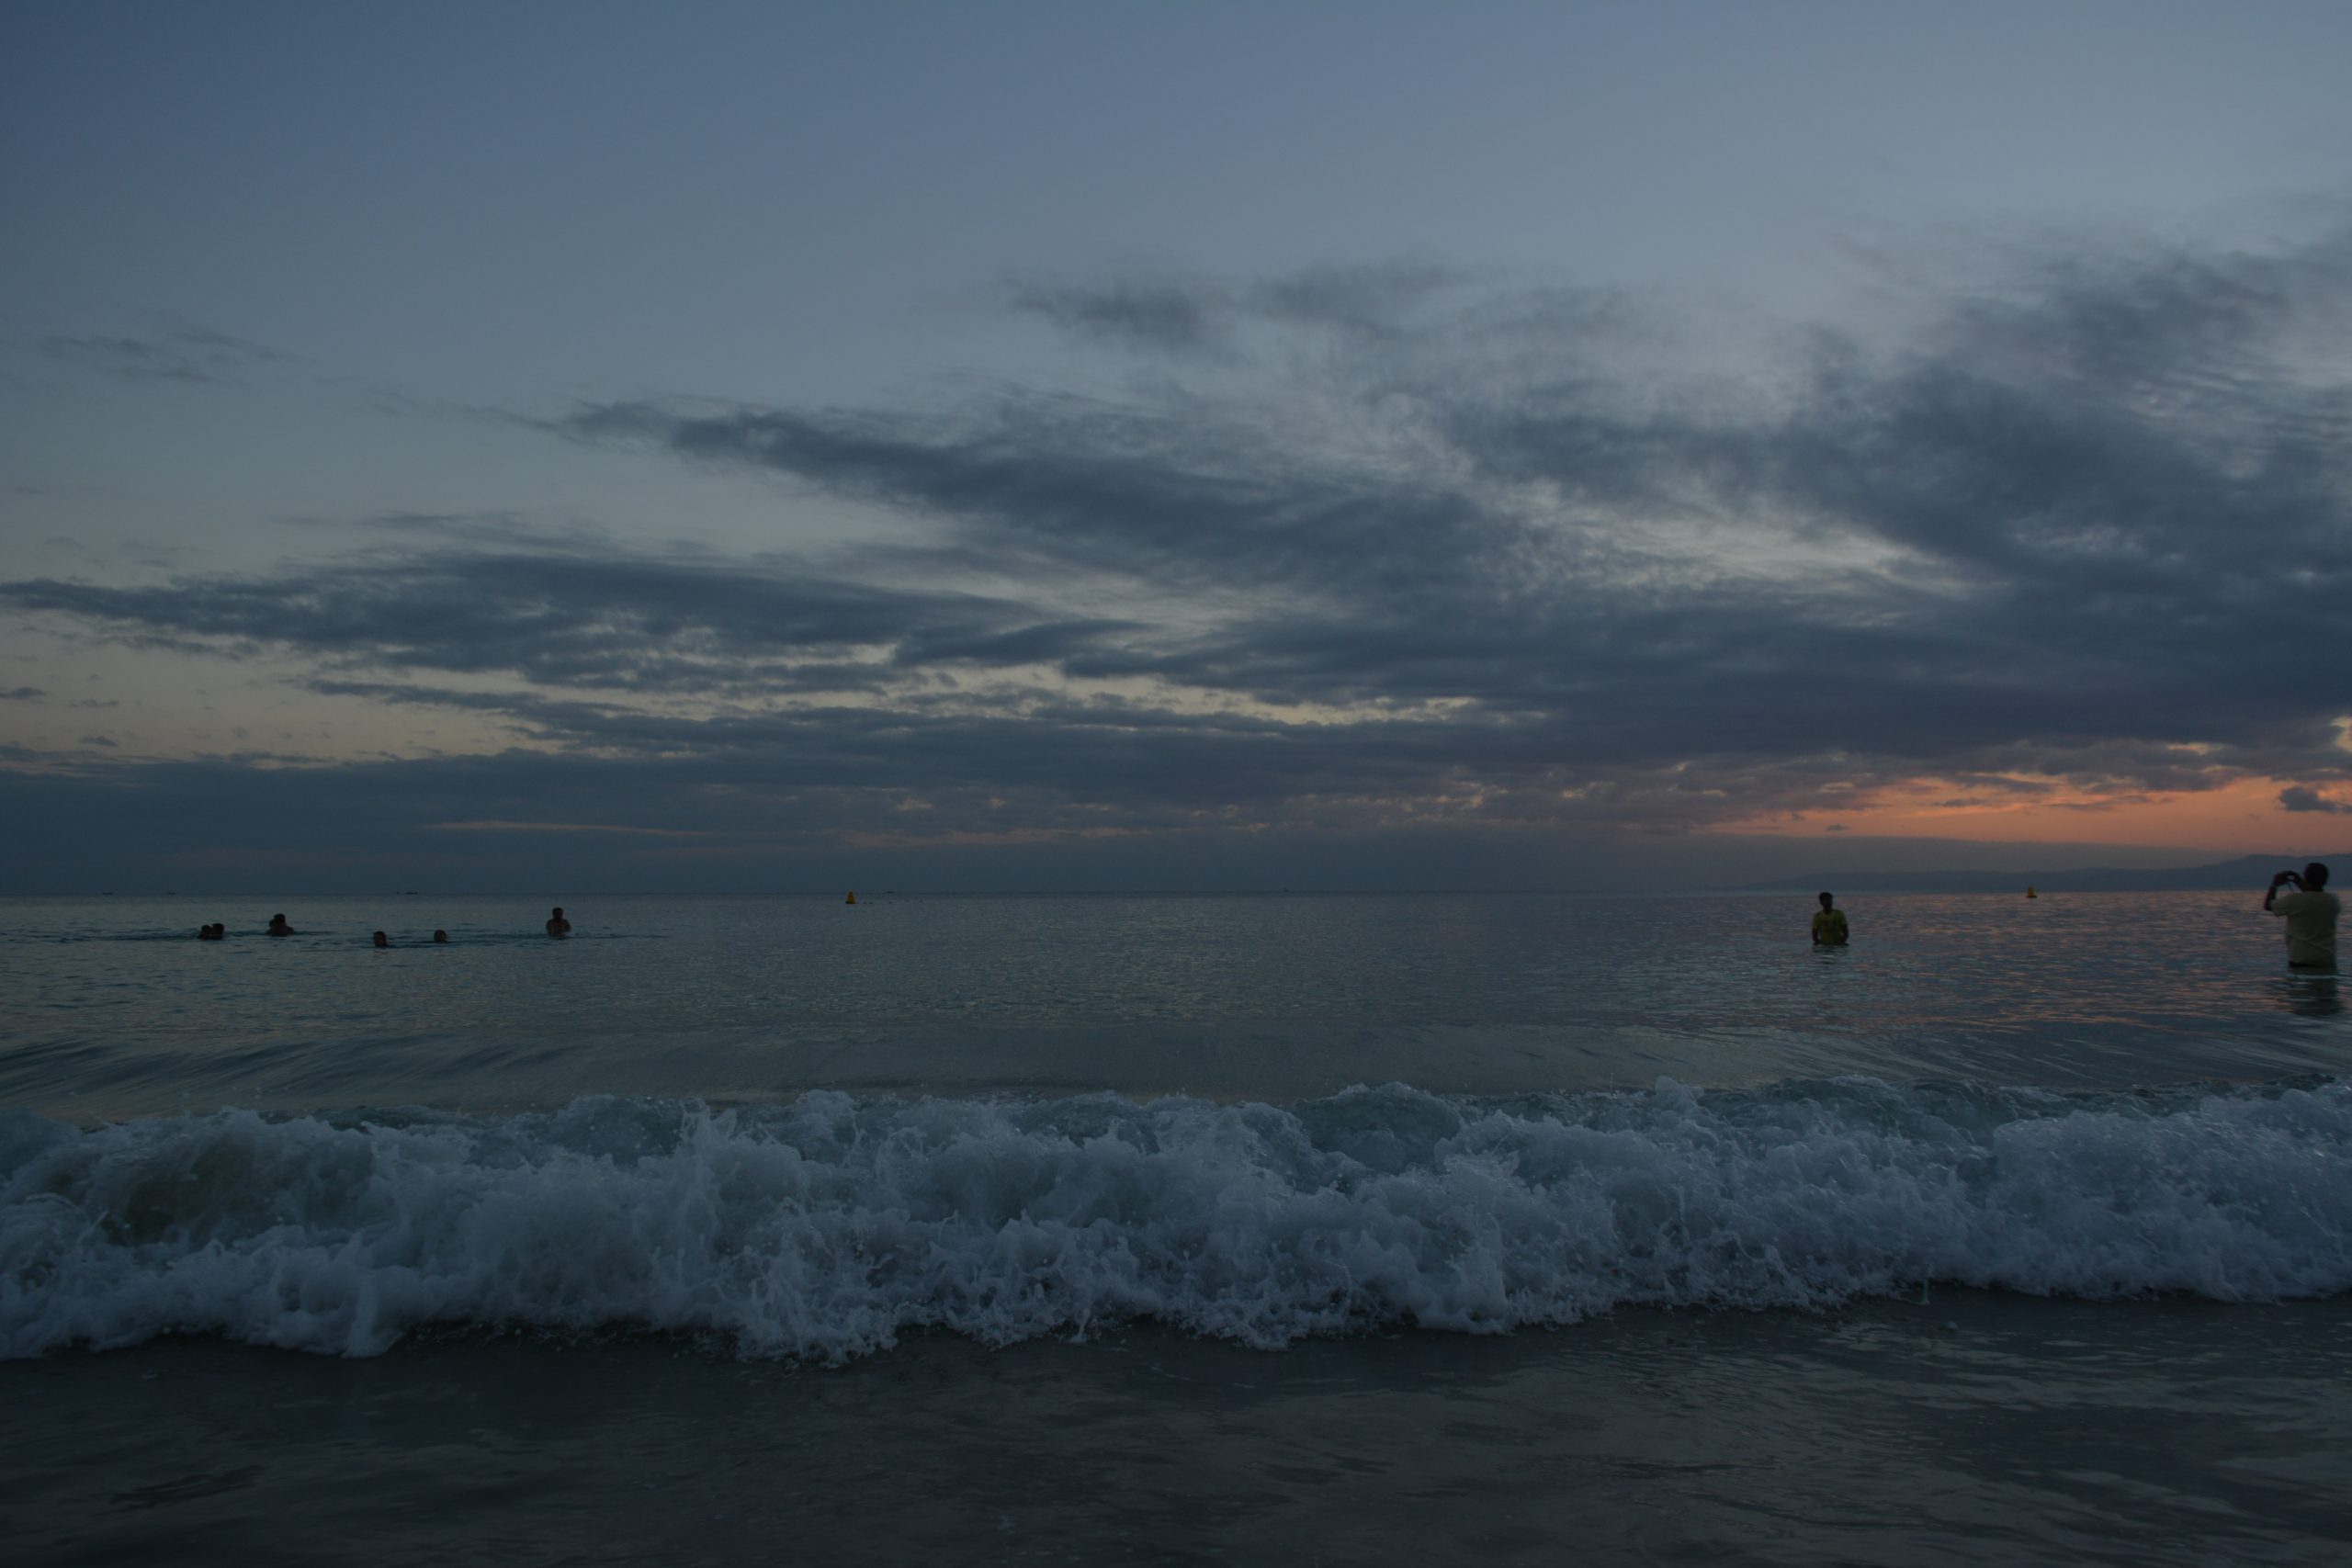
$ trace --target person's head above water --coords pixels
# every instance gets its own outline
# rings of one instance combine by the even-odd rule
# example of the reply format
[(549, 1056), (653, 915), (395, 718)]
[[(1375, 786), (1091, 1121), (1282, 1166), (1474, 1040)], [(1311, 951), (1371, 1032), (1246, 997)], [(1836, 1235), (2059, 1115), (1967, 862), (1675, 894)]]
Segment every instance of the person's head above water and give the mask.
[(385, 931), (379, 930), (373, 932), (372, 942), (375, 947), (381, 948), (389, 947), (389, 938)]
[(432, 940), (435, 942), (446, 943), (448, 940), (447, 930), (439, 929), (435, 930)]
[(1827, 909), (1833, 907), (1834, 899), (1833, 893), (1826, 891), (1823, 891), (1818, 896), (1818, 899), (1823, 908)]
[(562, 907), (554, 907), (551, 911), (551, 919), (561, 919), (565, 918)]
[(2302, 874), (2302, 884), (2305, 891), (2316, 891), (2325, 887), (2329, 874), (2327, 865), (2321, 863), (2311, 863), (2306, 866)]

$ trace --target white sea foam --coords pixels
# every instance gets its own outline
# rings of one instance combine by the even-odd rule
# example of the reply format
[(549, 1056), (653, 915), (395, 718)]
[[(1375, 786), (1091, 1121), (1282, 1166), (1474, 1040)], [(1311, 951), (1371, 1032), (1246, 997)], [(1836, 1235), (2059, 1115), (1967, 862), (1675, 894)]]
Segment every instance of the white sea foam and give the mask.
[(1848, 1079), (1751, 1092), (1699, 1092), (1663, 1079), (1651, 1092), (1473, 1102), (1392, 1086), (1283, 1108), (1186, 1100), (880, 1100), (814, 1092), (789, 1105), (714, 1110), (692, 1103), (600, 1099), (510, 1120), (408, 1114), (277, 1120), (236, 1111), (82, 1129), (22, 1111), (0, 1114), (0, 1353), (21, 1358), (78, 1342), (111, 1348), (176, 1331), (355, 1356), (378, 1353), (423, 1323), (718, 1331), (749, 1354), (851, 1358), (927, 1325), (1000, 1342), (1146, 1317), (1261, 1347), (1392, 1322), (1476, 1333), (1571, 1321), (1624, 1304), (1814, 1306), (1939, 1281), (2094, 1298), (2181, 1291), (2228, 1302), (2327, 1295), (2352, 1289), (2352, 1087), (2343, 1083), (2105, 1100)]

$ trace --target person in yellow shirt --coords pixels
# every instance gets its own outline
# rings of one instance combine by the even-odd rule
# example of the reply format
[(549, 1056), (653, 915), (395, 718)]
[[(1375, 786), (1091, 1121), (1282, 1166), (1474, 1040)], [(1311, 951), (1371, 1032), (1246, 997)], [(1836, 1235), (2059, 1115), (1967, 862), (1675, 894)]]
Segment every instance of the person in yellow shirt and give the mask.
[(1846, 914), (1834, 907), (1834, 897), (1830, 892), (1825, 891), (1818, 896), (1821, 908), (1812, 918), (1812, 941), (1815, 945), (1843, 946), (1849, 942), (1849, 929)]
[[(2342, 905), (2336, 895), (2326, 891), (2328, 866), (2313, 862), (2300, 875), (2289, 870), (2275, 874), (2264, 900), (2264, 910), (2284, 919), (2290, 966), (2299, 968), (2334, 970), (2336, 966), (2336, 931)], [(2280, 888), (2290, 884), (2296, 891), (2282, 894)]]

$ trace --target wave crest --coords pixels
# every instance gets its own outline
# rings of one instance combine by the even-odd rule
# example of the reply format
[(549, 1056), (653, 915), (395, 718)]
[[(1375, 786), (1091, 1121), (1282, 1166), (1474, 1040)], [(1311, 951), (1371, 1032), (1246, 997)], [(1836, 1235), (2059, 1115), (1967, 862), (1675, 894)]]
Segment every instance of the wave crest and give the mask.
[(813, 1092), (787, 1105), (715, 1110), (695, 1102), (602, 1099), (510, 1119), (410, 1112), (274, 1120), (241, 1111), (81, 1129), (19, 1111), (0, 1115), (0, 1354), (22, 1358), (75, 1343), (111, 1348), (176, 1331), (351, 1356), (379, 1353), (422, 1323), (720, 1332), (748, 1354), (844, 1359), (888, 1346), (907, 1328), (939, 1326), (1000, 1343), (1144, 1317), (1263, 1348), (1391, 1322), (1475, 1333), (1571, 1322), (1623, 1305), (1817, 1307), (1933, 1281), (2096, 1298), (2183, 1291), (2226, 1302), (2328, 1295), (2352, 1288), (2352, 1089), (2340, 1082), (2093, 1100), (1966, 1086), (1896, 1087), (1860, 1078), (1706, 1094), (1664, 1079), (1648, 1092), (1473, 1100), (1389, 1086), (1283, 1108), (1188, 1100), (872, 1100)]

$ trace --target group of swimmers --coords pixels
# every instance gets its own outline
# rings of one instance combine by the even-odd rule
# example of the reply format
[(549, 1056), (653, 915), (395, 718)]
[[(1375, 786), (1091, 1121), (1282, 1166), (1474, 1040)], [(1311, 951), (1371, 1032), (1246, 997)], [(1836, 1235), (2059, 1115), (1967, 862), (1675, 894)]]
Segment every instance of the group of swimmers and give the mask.
[[(568, 937), (573, 930), (561, 907), (555, 907), (544, 928), (549, 937), (560, 939)], [(275, 938), (300, 934), (288, 922), (285, 914), (281, 911), (270, 917), (265, 933)], [(199, 941), (224, 941), (227, 935), (225, 921), (202, 925), (197, 934)], [(372, 945), (379, 950), (392, 945), (387, 932), (379, 929), (372, 933)], [(434, 943), (447, 943), (450, 940), (446, 930), (435, 929), (431, 939)]]
[[(2296, 968), (2335, 968), (2335, 935), (2341, 906), (2336, 895), (2326, 891), (2328, 867), (2314, 862), (2299, 874), (2291, 871), (2277, 873), (2263, 903), (2265, 910), (2285, 919), (2290, 964)], [(1819, 910), (1812, 917), (1811, 938), (1815, 946), (1845, 946), (1850, 939), (1846, 912), (1836, 908), (1832, 892), (1818, 894)], [(548, 936), (560, 940), (570, 936), (572, 927), (561, 907), (555, 907), (543, 927)], [(282, 912), (271, 916), (266, 932), (272, 937), (298, 935)], [(225, 922), (200, 927), (198, 941), (225, 940)], [(381, 949), (392, 945), (386, 931), (373, 931), (373, 946)], [(448, 942), (447, 931), (435, 929), (431, 939), (435, 943)]]
[[(266, 929), (267, 936), (279, 937), (300, 934), (288, 923), (283, 912), (272, 915)], [(198, 935), (199, 941), (224, 941), (227, 935), (225, 921), (200, 926)]]
[[(389, 948), (391, 944), (387, 933), (379, 930), (372, 933), (372, 944), (378, 948)], [(438, 943), (445, 943), (449, 940), (445, 930), (436, 929), (433, 933), (432, 942)]]

